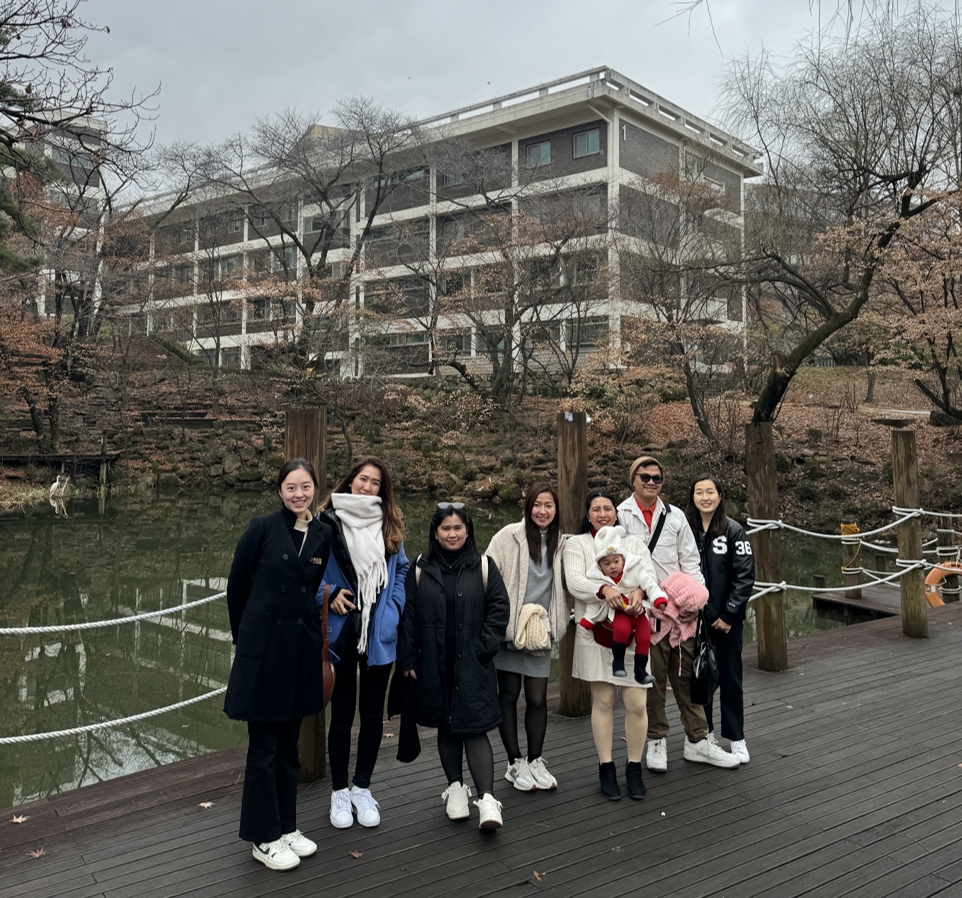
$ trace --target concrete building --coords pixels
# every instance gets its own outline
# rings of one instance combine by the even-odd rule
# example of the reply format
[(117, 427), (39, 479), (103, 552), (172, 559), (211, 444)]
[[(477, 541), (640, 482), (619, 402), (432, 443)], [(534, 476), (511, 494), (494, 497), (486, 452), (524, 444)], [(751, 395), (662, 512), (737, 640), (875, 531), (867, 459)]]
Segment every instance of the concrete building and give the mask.
[[(388, 170), (378, 173), (359, 165), (345, 171), (341, 201), (311, 194), (293, 173), (286, 179), (267, 169), (252, 174), (244, 184), (261, 184), (262, 191), (206, 187), (168, 214), (169, 195), (152, 198), (151, 214), (165, 218), (153, 237), (151, 288), (147, 303), (130, 309), (132, 328), (143, 333), (162, 333), (222, 367), (256, 367), (261, 351), (296, 337), (306, 325), (319, 332), (317, 360), (347, 376), (358, 376), (376, 365), (393, 374), (430, 373), (445, 369), (496, 376), (504, 361), (539, 358), (544, 372), (570, 366), (601, 342), (619, 345), (625, 318), (652, 314), (623, 275), (626, 256), (680, 260), (692, 245), (683, 233), (692, 221), (682, 199), (682, 184), (700, 184), (702, 213), (713, 229), (710, 240), (741, 244), (745, 180), (762, 174), (753, 149), (608, 67), (599, 67), (417, 122), (416, 137), (391, 156)], [(685, 313), (739, 331), (745, 318), (744, 298), (737, 296), (702, 296)], [(323, 253), (323, 275), (337, 300), (318, 299), (314, 246)], [(304, 138), (336, 139), (336, 129), (315, 128)], [(335, 306), (347, 316), (326, 313)]]

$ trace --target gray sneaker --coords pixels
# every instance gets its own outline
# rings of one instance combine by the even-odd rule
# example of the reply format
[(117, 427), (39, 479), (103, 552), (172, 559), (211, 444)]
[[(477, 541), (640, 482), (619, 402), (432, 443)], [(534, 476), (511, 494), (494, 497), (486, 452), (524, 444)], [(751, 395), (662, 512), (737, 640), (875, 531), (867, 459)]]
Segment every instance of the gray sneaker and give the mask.
[(514, 785), (514, 788), (520, 791), (531, 791), (536, 790), (538, 786), (528, 767), (526, 758), (522, 757), (509, 764), (505, 775), (505, 779)]

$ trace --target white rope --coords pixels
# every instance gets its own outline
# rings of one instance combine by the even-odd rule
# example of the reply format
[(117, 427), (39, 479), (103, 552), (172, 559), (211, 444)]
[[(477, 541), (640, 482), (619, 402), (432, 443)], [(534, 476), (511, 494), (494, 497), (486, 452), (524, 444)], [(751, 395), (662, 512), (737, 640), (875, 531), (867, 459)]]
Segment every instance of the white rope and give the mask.
[(67, 632), (108, 627), (177, 613), (226, 597), (226, 592), (221, 592), (214, 595), (177, 606), (130, 616), (109, 620), (96, 621), (73, 624), (67, 624), (37, 627), (7, 628), (0, 628), (0, 636), (7, 635), (30, 635)]
[(157, 716), (206, 700), (226, 692), (226, 687), (221, 687), (208, 693), (168, 706), (125, 718), (58, 731), (18, 736), (0, 737), (0, 745), (39, 741), (77, 735), (105, 729), (114, 728)]
[(949, 519), (962, 519), (962, 513), (949, 513), (926, 510), (921, 508), (917, 509), (906, 509), (893, 506), (892, 511), (897, 514), (912, 512), (912, 516), (917, 516), (921, 515), (933, 517), (941, 517)]
[[(854, 585), (835, 587), (814, 586), (810, 587), (792, 584), (788, 584), (784, 581), (777, 583), (756, 581), (755, 586), (765, 587), (761, 591), (752, 595), (750, 601), (754, 600), (765, 594), (795, 590), (802, 592), (815, 593), (843, 592), (858, 588)], [(904, 568), (875, 581), (871, 585), (886, 583), (896, 580), (913, 570), (930, 567), (927, 563), (920, 561), (905, 562)], [(848, 572), (854, 572), (853, 568)]]
[(747, 523), (750, 528), (747, 532), (751, 535), (762, 530), (788, 530), (799, 534), (822, 539), (837, 540), (852, 544), (865, 537), (873, 536), (893, 529), (908, 520), (921, 514), (921, 510), (907, 510), (899, 509), (898, 512), (904, 515), (898, 520), (874, 530), (855, 534), (829, 534), (810, 531), (787, 524), (781, 520), (747, 518)]

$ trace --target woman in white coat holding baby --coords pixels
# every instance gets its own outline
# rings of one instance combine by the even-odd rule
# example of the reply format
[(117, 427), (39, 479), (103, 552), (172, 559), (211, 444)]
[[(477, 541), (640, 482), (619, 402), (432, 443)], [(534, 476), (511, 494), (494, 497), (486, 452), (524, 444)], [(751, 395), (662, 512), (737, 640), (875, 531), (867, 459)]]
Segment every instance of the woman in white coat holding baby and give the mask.
[[(598, 643), (591, 630), (579, 625), (576, 629), (572, 675), (589, 683), (592, 697), (592, 732), (598, 756), (601, 793), (609, 800), (621, 799), (621, 791), (613, 758), (613, 707), (617, 687), (621, 686), (625, 712), (625, 732), (628, 756), (625, 773), (628, 796), (636, 800), (643, 799), (646, 791), (643, 781), (641, 762), (647, 734), (647, 684), (632, 677), (618, 676), (613, 668), (614, 658), (612, 650)], [(582, 532), (565, 541), (564, 566), (567, 589), (574, 599), (576, 620), (602, 621), (610, 610), (623, 612), (632, 619), (644, 614), (645, 590), (640, 587), (632, 588), (624, 599), (619, 585), (600, 584), (588, 578), (588, 571), (596, 567), (596, 556), (599, 549), (596, 536), (601, 529), (616, 526), (618, 521), (614, 498), (606, 489), (595, 489), (588, 494)], [(639, 537), (627, 535), (621, 538), (621, 548), (627, 554), (638, 557), (637, 566), (656, 584), (654, 571), (646, 545)], [(625, 663), (634, 666), (634, 648), (626, 646)]]

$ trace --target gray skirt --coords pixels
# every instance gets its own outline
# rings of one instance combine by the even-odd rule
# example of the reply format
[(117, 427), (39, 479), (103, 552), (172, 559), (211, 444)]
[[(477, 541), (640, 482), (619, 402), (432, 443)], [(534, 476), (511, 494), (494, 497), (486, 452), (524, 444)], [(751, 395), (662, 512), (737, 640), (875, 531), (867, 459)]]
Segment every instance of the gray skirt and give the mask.
[(509, 647), (505, 643), (494, 658), (495, 668), (500, 671), (511, 672), (531, 677), (544, 678), (549, 678), (552, 654), (550, 649), (545, 651), (543, 655), (536, 655)]

